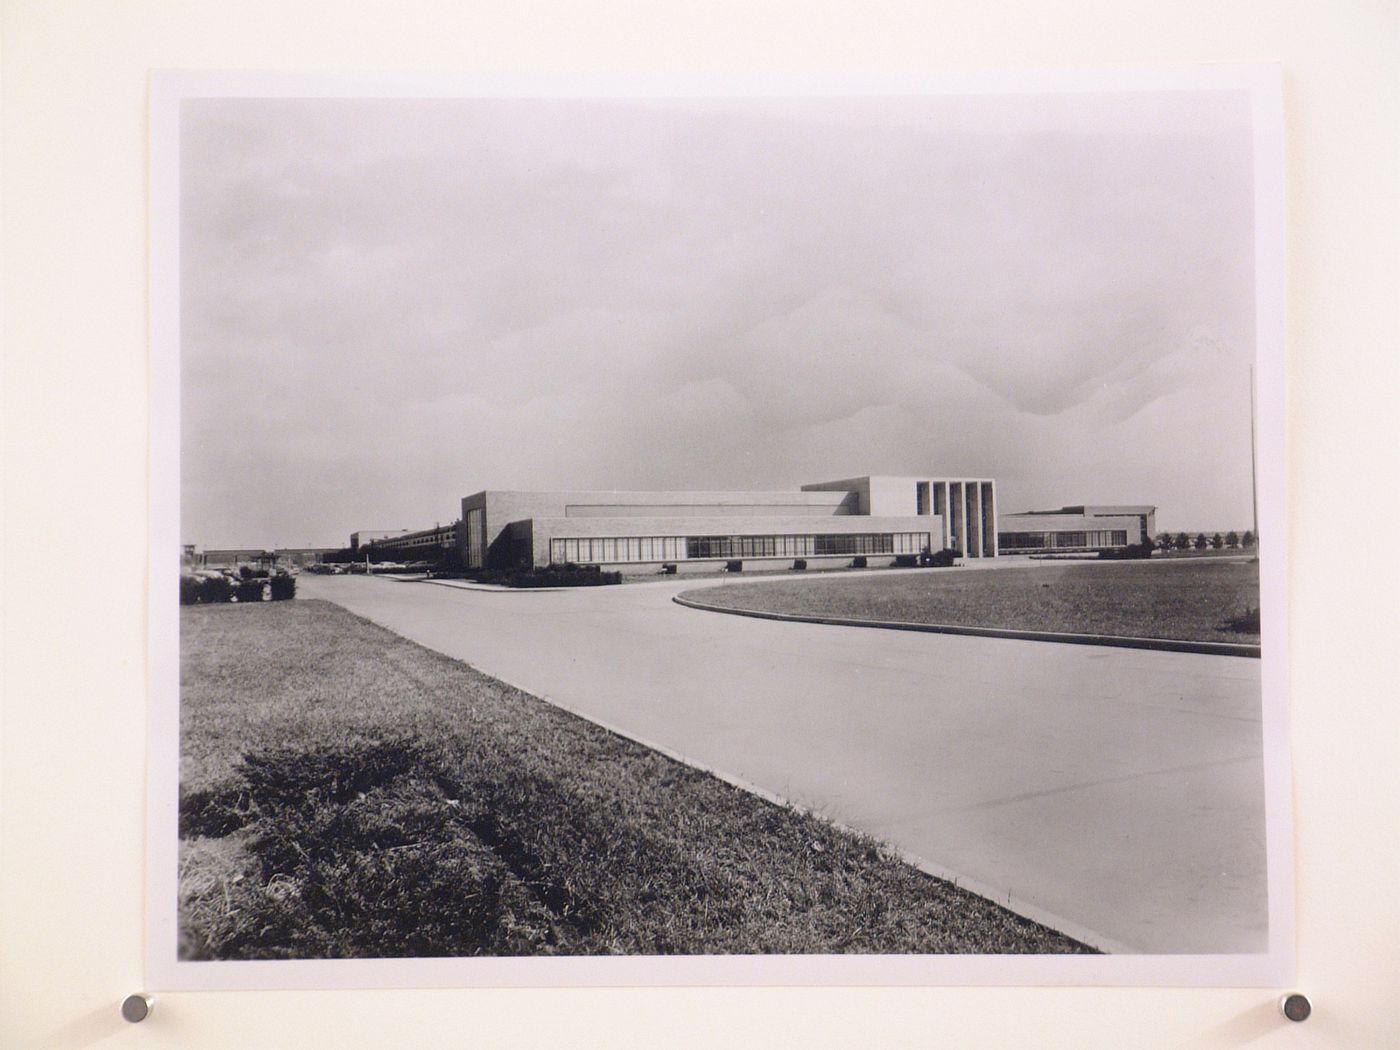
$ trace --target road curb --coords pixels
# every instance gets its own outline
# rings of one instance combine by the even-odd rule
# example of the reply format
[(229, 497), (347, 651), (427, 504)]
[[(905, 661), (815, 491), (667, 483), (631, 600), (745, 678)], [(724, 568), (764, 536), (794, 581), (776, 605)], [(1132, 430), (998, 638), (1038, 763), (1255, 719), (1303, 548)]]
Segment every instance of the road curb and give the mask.
[(814, 616), (742, 609), (714, 605), (676, 595), (671, 599), (675, 603), (696, 610), (779, 621), (850, 627), (870, 628), (1003, 639), (1035, 641), (1241, 657), (1257, 659), (1261, 657), (1261, 646), (1242, 643), (1205, 642), (1058, 632), (1045, 632), (1010, 629)]
[(450, 588), (454, 590), (487, 593), (509, 593), (513, 594), (528, 593), (555, 593), (568, 590), (574, 590), (578, 588), (549, 587), (525, 588), (442, 580), (423, 579), (406, 581), (422, 583)]

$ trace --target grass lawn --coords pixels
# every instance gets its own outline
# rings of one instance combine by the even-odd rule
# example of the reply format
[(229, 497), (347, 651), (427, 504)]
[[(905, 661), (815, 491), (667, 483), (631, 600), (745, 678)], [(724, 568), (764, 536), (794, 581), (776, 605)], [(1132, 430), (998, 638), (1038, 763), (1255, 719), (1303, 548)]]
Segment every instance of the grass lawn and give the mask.
[(708, 604), (747, 610), (847, 618), (1202, 641), (1259, 643), (1258, 623), (1234, 623), (1259, 604), (1259, 563), (1202, 558), (1164, 564), (1155, 562), (1038, 563), (1022, 567), (975, 570), (952, 569), (921, 573), (892, 572), (841, 578), (740, 584), (687, 592), (687, 596)]
[(630, 953), (1074, 953), (1088, 948), (892, 858), (878, 843), (738, 790), (371, 624), (328, 602), (293, 602), (181, 608), (180, 954), (187, 960)]

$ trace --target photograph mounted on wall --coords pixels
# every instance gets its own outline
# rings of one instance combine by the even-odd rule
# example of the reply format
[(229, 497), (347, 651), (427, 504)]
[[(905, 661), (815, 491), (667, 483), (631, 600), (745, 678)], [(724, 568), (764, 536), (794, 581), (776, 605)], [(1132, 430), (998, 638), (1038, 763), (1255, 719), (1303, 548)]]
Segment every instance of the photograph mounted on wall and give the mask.
[(320, 77), (158, 73), (152, 90), (152, 695), (147, 944), (152, 986), (171, 988), (654, 984), (1282, 984), (1293, 974), (1293, 930), (1284, 606), (1282, 116), (1277, 68), (899, 78)]

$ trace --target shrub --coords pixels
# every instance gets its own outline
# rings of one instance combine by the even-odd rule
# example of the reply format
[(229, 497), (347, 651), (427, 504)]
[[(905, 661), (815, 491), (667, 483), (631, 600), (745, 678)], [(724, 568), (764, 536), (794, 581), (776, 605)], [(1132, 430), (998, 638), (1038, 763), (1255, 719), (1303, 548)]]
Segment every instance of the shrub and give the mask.
[(288, 574), (278, 574), (271, 578), (269, 586), (271, 600), (275, 601), (291, 599), (295, 597), (296, 587), (296, 579)]
[(249, 602), (262, 602), (266, 581), (257, 579), (245, 579), (238, 583), (234, 591), (234, 595), (238, 602), (242, 603)]
[(742, 560), (730, 560), (726, 562), (725, 571), (727, 572), (734, 573), (743, 572), (743, 564)]
[(200, 578), (190, 575), (180, 575), (180, 605), (192, 605), (197, 603), (200, 598), (201, 582)]
[(1103, 548), (1098, 550), (1097, 555), (1099, 559), (1108, 560), (1137, 560), (1150, 558), (1155, 548), (1154, 541), (1145, 538), (1141, 543), (1113, 548)]
[(205, 577), (201, 579), (196, 599), (202, 603), (225, 603), (231, 601), (233, 592), (232, 583), (228, 578), (221, 575)]
[(917, 555), (907, 554), (895, 555), (893, 563), (894, 567), (917, 567), (919, 559)]
[(799, 571), (807, 569), (807, 561), (804, 559), (795, 559), (792, 568)]
[(660, 574), (673, 575), (677, 573), (677, 565), (674, 563), (663, 563), (660, 570)]
[(917, 565), (925, 567), (949, 567), (954, 565), (959, 552), (951, 548), (945, 548), (937, 552), (931, 553), (926, 547), (917, 557)]
[(867, 556), (856, 556), (852, 561), (851, 566), (854, 568), (866, 568), (868, 564)]
[(479, 582), (518, 588), (600, 586), (621, 583), (621, 572), (603, 572), (598, 565), (578, 565), (566, 563), (558, 566), (552, 565), (531, 569), (483, 570), (475, 576)]
[(1229, 620), (1225, 625), (1225, 629), (1238, 633), (1259, 634), (1261, 630), (1261, 615), (1259, 606), (1250, 606), (1246, 605), (1245, 610), (1242, 614)]

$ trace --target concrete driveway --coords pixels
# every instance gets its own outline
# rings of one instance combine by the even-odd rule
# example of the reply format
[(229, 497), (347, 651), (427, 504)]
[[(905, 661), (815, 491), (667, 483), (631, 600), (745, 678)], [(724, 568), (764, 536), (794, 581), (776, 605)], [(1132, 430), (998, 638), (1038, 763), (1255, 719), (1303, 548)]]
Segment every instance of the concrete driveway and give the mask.
[(1106, 950), (1142, 953), (1245, 953), (1268, 947), (1259, 660), (774, 622), (690, 610), (672, 603), (673, 594), (705, 584), (683, 580), (547, 593), (492, 593), (369, 578), (301, 576), (301, 596), (326, 598), (393, 631), (685, 760), (888, 841), (936, 872)]

